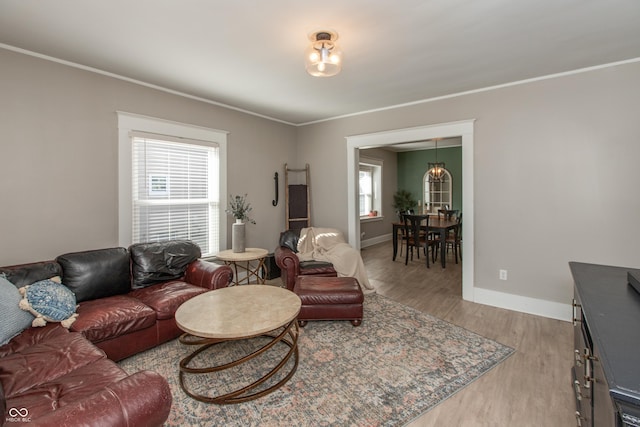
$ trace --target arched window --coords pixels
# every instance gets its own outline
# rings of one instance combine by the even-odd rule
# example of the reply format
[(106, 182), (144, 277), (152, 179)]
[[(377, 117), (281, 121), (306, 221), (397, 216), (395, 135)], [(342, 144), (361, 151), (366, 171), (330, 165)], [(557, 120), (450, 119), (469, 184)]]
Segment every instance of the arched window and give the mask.
[(439, 180), (430, 180), (429, 170), (425, 173), (423, 178), (424, 210), (425, 213), (437, 213), (439, 209), (452, 208), (452, 177), (448, 169), (442, 168), (442, 178)]

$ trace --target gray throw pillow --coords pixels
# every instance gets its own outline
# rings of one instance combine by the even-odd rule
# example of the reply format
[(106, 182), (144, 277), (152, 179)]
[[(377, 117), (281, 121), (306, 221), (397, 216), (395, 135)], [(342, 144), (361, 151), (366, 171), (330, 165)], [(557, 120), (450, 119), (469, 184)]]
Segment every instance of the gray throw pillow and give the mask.
[(4, 345), (21, 332), (31, 326), (34, 316), (28, 312), (19, 308), (19, 303), (22, 298), (17, 288), (2, 275), (0, 275), (0, 311), (3, 315), (2, 322), (0, 322), (0, 345)]

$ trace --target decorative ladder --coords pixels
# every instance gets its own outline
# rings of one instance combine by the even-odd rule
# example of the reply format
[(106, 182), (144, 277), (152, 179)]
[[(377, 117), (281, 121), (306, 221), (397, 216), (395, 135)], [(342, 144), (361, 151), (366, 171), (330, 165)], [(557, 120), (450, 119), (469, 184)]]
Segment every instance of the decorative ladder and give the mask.
[[(306, 164), (304, 169), (290, 169), (285, 162), (285, 195), (286, 229), (295, 230), (300, 230), (303, 228), (311, 226), (310, 201), (310, 177), (309, 164)], [(300, 174), (304, 171), (304, 183), (289, 184), (289, 172)]]

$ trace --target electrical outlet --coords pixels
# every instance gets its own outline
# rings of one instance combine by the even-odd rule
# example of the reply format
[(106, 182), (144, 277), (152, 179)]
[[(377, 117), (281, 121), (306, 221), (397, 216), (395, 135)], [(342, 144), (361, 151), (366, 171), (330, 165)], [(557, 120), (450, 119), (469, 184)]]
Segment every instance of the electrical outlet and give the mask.
[(499, 279), (502, 280), (507, 280), (507, 270), (505, 270), (501, 269), (500, 271), (499, 269)]

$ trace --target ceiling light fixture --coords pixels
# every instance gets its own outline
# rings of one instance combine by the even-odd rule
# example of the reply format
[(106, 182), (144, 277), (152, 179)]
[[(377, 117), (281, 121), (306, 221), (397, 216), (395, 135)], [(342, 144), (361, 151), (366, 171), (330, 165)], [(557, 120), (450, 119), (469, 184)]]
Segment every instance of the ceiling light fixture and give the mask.
[(444, 178), (445, 162), (438, 162), (437, 151), (437, 144), (438, 140), (436, 138), (435, 143), (435, 162), (428, 162), (428, 178), (430, 182), (442, 182)]
[(334, 31), (322, 30), (310, 34), (309, 38), (311, 42), (305, 53), (305, 64), (307, 72), (312, 76), (321, 77), (327, 77), (336, 75), (340, 72), (342, 64), (342, 53), (335, 42), (338, 38), (338, 34)]

